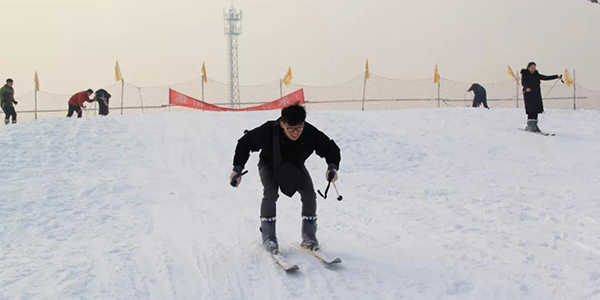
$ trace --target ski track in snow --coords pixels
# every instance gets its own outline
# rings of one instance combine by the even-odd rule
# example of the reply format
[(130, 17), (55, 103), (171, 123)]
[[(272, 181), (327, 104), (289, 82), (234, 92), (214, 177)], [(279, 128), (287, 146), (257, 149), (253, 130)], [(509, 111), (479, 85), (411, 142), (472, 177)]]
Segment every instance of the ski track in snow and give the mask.
[[(300, 237), (300, 202), (297, 195), (292, 199), (281, 196), (278, 202), (278, 233), (283, 254), (302, 267), (297, 274), (285, 274), (259, 245), (258, 216), (262, 192), (256, 168), (258, 154), (253, 154), (239, 190), (227, 186), (234, 146), (242, 132), (277, 116), (278, 112), (231, 114), (187, 112), (72, 120), (47, 120), (0, 128), (0, 168), (3, 172), (0, 188), (0, 299), (433, 299), (600, 299), (600, 112), (588, 111), (549, 111), (540, 126), (559, 135), (546, 138), (517, 130), (515, 126), (524, 122), (521, 110), (492, 110), (450, 109), (383, 112), (310, 112), (308, 120), (332, 137), (343, 148), (339, 188), (346, 198), (340, 203), (333, 197), (319, 200), (319, 237), (324, 250), (343, 259), (343, 265), (328, 269), (315, 259), (292, 248)], [(315, 155), (307, 164), (317, 188), (324, 189), (325, 163)]]

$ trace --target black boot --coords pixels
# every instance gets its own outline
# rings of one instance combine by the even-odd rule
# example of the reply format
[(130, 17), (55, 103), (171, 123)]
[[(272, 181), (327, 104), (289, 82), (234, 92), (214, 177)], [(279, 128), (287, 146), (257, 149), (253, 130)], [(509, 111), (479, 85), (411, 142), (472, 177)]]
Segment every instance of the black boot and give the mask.
[(268, 252), (277, 253), (278, 251), (278, 244), (276, 234), (276, 218), (261, 218), (261, 222), (260, 231), (261, 232), (263, 245)]
[(538, 122), (538, 120), (532, 119), (528, 119), (527, 123), (527, 127), (525, 129), (526, 131), (535, 132), (540, 132), (540, 130), (537, 124)]
[(317, 216), (302, 216), (302, 238), (301, 247), (311, 250), (318, 250), (319, 246), (318, 241), (316, 237), (317, 223)]

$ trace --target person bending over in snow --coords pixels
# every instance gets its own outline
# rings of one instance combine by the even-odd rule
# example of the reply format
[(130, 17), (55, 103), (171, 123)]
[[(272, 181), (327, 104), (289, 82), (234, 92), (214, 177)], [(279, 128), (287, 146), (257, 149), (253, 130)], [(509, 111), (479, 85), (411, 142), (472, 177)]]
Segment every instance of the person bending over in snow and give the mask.
[(474, 97), (472, 107), (476, 108), (482, 105), (487, 109), (489, 109), (489, 108), (487, 104), (487, 94), (485, 88), (481, 85), (477, 83), (473, 83), (471, 87), (466, 91), (468, 92), (472, 92), (474, 93)]
[(92, 89), (88, 89), (88, 90), (76, 93), (69, 99), (68, 106), (68, 112), (67, 117), (72, 117), (73, 113), (77, 111), (77, 118), (81, 118), (82, 116), (82, 107), (85, 108), (84, 103), (87, 102), (94, 102), (94, 99), (90, 99), (89, 97), (93, 94), (93, 90)]
[(562, 79), (562, 75), (556, 75), (548, 76), (540, 74), (537, 70), (535, 62), (530, 62), (526, 69), (521, 69), (521, 81), (523, 89), (525, 109), (528, 117), (526, 131), (537, 132), (541, 132), (538, 126), (538, 114), (543, 113), (544, 111), (542, 96), (540, 85), (540, 80), (547, 80)]
[(278, 190), (290, 197), (299, 192), (302, 203), (302, 239), (301, 246), (308, 249), (317, 250), (319, 246), (316, 236), (317, 225), (316, 204), (316, 196), (311, 177), (304, 164), (307, 158), (314, 152), (319, 156), (325, 159), (328, 165), (326, 178), (332, 182), (336, 182), (340, 161), (340, 150), (336, 143), (312, 125), (305, 121), (306, 111), (304, 107), (299, 105), (293, 105), (282, 109), (280, 119), (269, 121), (259, 127), (245, 133), (243, 137), (238, 140), (233, 162), (233, 171), (230, 178), (232, 186), (237, 187), (241, 183), (244, 167), (249, 158), (250, 152), (261, 151), (258, 166), (259, 173), (263, 187), (263, 196), (261, 206), (260, 230), (264, 247), (268, 252), (278, 252), (278, 246), (276, 231), (276, 202), (279, 196)]
[(7, 79), (5, 84), (0, 90), (0, 106), (5, 114), (5, 124), (8, 125), (10, 121), (10, 118), (12, 118), (12, 122), (14, 125), (17, 121), (17, 115), (14, 106), (19, 103), (14, 99), (13, 79)]

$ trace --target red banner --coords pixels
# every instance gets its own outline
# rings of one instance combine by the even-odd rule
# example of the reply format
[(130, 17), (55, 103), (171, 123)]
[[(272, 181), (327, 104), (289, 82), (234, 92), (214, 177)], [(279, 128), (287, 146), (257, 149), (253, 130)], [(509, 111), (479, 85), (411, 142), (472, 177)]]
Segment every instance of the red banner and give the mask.
[(223, 107), (208, 103), (188, 96), (171, 89), (169, 91), (169, 104), (171, 105), (182, 106), (200, 110), (209, 111), (252, 111), (275, 110), (280, 109), (295, 104), (304, 104), (305, 102), (303, 89), (298, 90), (276, 100), (256, 106), (241, 108), (233, 108)]

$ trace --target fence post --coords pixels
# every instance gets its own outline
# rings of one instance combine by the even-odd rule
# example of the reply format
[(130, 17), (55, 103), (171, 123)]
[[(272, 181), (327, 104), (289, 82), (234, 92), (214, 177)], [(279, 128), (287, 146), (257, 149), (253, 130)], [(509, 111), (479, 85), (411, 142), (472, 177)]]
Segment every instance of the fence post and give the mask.
[(137, 87), (139, 96), (140, 97), (141, 107), (141, 112), (144, 113), (144, 104), (143, 100), (142, 89), (141, 87)]
[(124, 81), (125, 80), (121, 79), (121, 104), (120, 108), (121, 112), (121, 115), (123, 115), (124, 103)]
[(516, 108), (519, 108), (519, 84), (518, 80), (514, 80), (516, 81)]
[(363, 87), (362, 102), (362, 106), (361, 111), (364, 111), (365, 107), (366, 93), (366, 86), (367, 80), (366, 75), (365, 73)]
[(201, 83), (202, 81), (201, 89), (202, 87), (202, 101), (205, 101), (205, 87), (204, 78), (205, 78), (203, 74), (202, 78)]
[(438, 82), (437, 89), (437, 96), (438, 104), (438, 108), (441, 108), (441, 103), (440, 92), (441, 78)]
[(35, 103), (35, 120), (39, 119), (38, 118), (38, 111), (36, 110), (38, 110), (37, 106), (38, 107), (37, 103), (38, 97), (38, 92), (36, 87), (34, 99)]
[(279, 84), (280, 90), (280, 98), (283, 98), (283, 81), (284, 80), (280, 79), (280, 86)]
[(576, 110), (576, 79), (575, 68), (573, 71), (573, 109)]

